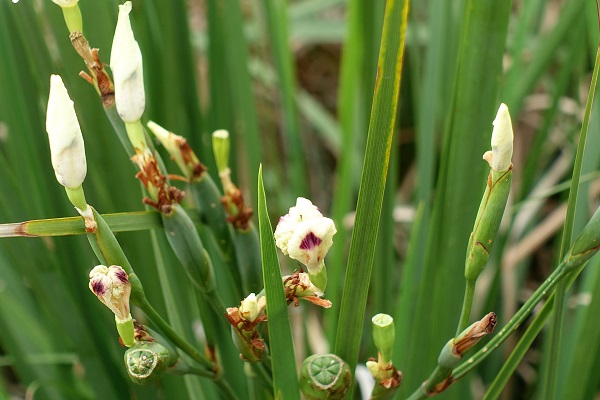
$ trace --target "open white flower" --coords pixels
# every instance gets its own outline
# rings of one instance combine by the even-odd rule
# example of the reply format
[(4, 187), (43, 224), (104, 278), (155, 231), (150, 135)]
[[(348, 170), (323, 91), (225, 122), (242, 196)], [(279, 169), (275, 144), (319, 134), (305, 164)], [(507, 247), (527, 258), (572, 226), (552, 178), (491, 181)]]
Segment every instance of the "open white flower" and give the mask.
[(307, 266), (311, 274), (317, 274), (324, 264), (324, 259), (333, 242), (333, 236), (336, 232), (335, 224), (332, 220), (323, 216), (316, 206), (314, 206), (309, 200), (299, 197), (295, 207), (291, 207), (288, 214), (280, 218), (275, 234), (276, 245), (281, 249), (283, 253), (300, 262)]
[(288, 244), (297, 226), (301, 222), (324, 217), (317, 207), (313, 205), (311, 201), (301, 197), (297, 198), (296, 206), (290, 208), (289, 213), (280, 218), (274, 234), (275, 236), (276, 244), (286, 256), (289, 253), (288, 248)]
[(110, 65), (113, 72), (115, 91), (115, 98), (117, 110), (121, 118), (126, 122), (135, 122), (140, 120), (145, 108), (145, 93), (143, 83), (143, 77), (142, 54), (131, 27), (129, 16), (132, 6), (131, 2), (128, 1), (119, 6), (119, 14), (111, 51)]
[(493, 129), (491, 142), (492, 148), (492, 156), (491, 167), (497, 171), (506, 171), (511, 167), (513, 148), (513, 132), (511, 120), (508, 108), (503, 102), (499, 108), (495, 119), (493, 122), (494, 127)]
[(46, 125), (50, 146), (52, 163), (58, 183), (72, 190), (81, 186), (86, 176), (87, 168), (84, 145), (81, 129), (75, 111), (73, 102), (70, 98), (62, 80), (59, 75), (52, 75), (50, 82), (50, 91), (47, 109)]
[(129, 282), (127, 273), (119, 266), (114, 265), (109, 267), (102, 265), (98, 265), (92, 269), (89, 275), (90, 279), (89, 288), (98, 298), (105, 305), (115, 314), (115, 320), (120, 323), (131, 320), (129, 301), (131, 289), (131, 283)]

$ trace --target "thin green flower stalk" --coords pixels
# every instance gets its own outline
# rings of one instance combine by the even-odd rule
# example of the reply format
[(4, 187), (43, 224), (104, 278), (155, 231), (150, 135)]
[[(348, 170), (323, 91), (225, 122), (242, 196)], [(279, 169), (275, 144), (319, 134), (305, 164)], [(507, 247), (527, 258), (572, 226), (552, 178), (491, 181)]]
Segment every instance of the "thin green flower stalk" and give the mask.
[(473, 230), (469, 239), (465, 264), (465, 273), (466, 283), (464, 300), (461, 315), (457, 329), (457, 335), (465, 329), (468, 324), (473, 300), (473, 296), (477, 279), (487, 263), (507, 202), (512, 180), (512, 172), (513, 132), (509, 111), (505, 104), (501, 104), (493, 123), (494, 127), (491, 140), (492, 150), (485, 153), (483, 157), (490, 165), (490, 170), (485, 191), (478, 211)]
[(51, 0), (56, 4), (60, 6), (63, 12), (64, 19), (70, 33), (78, 32), (82, 32), (82, 17), (81, 12), (78, 5), (78, 0)]
[(327, 253), (333, 243), (333, 235), (337, 232), (333, 220), (324, 217), (318, 208), (309, 200), (299, 197), (295, 206), (290, 208), (289, 213), (280, 218), (274, 234), (277, 247), (279, 247), (284, 255), (288, 255), (306, 266), (310, 279), (321, 291), (325, 291), (327, 284), (327, 273), (324, 260)]
[(227, 130), (216, 130), (212, 136), (213, 151), (219, 175), (224, 191), (224, 195), (221, 200), (227, 214), (227, 220), (233, 228), (236, 257), (239, 269), (243, 279), (243, 288), (245, 292), (257, 289), (262, 286), (262, 280), (259, 236), (256, 227), (251, 220), (253, 213), (252, 209), (245, 204), (241, 190), (231, 181), (231, 171), (229, 167), (230, 147), (230, 136)]
[(300, 388), (305, 399), (309, 400), (338, 399), (343, 399), (348, 391), (352, 382), (352, 375), (349, 365), (336, 355), (332, 354), (324, 355), (313, 355), (304, 360), (299, 380)]
[(117, 330), (124, 346), (131, 347), (134, 343), (134, 324), (130, 311), (129, 302), (131, 290), (131, 284), (126, 273), (120, 266), (112, 265), (109, 267), (102, 265), (97, 265), (89, 274), (90, 277), (89, 288), (98, 298), (106, 306), (114, 313)]
[(429, 378), (422, 385), (408, 400), (425, 399), (440, 393), (449, 387), (454, 381), (451, 374), (454, 369), (460, 362), (463, 358), (465, 353), (474, 346), (485, 336), (492, 333), (497, 322), (496, 316), (493, 312), (488, 314), (479, 321), (475, 322), (456, 337), (450, 340), (443, 348), (438, 358), (438, 364), (436, 368)]
[(371, 399), (392, 399), (399, 388), (401, 382), (402, 376), (401, 372), (396, 369), (392, 362), (392, 354), (395, 337), (395, 328), (393, 318), (386, 314), (377, 314), (372, 319), (372, 332), (375, 345), (378, 351), (378, 355), (377, 359), (369, 359), (366, 364), (367, 367), (373, 376), (376, 382), (371, 394)]

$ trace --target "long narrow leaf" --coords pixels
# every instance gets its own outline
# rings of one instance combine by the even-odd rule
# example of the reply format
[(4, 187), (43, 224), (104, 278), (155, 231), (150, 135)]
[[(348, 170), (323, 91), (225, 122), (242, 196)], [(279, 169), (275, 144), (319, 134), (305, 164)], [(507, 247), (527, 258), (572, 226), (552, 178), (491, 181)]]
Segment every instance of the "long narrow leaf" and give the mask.
[(399, 94), (406, 26), (409, 4), (409, 0), (389, 0), (386, 5), (383, 32), (378, 67), (378, 77), (375, 87), (371, 121), (370, 121), (363, 173), (359, 193), (356, 218), (353, 233), (341, 307), (336, 341), (335, 352), (354, 369), (357, 361), (367, 296), (373, 264), (378, 229), (396, 116), (396, 109)]
[(272, 227), (269, 220), (262, 176), (262, 165), (258, 174), (258, 213), (262, 260), (263, 260), (263, 279), (267, 301), (267, 310), (270, 344), (270, 352), (272, 364), (274, 390), (276, 399), (299, 399), (298, 379), (294, 361), (295, 357), (291, 330), (283, 284)]

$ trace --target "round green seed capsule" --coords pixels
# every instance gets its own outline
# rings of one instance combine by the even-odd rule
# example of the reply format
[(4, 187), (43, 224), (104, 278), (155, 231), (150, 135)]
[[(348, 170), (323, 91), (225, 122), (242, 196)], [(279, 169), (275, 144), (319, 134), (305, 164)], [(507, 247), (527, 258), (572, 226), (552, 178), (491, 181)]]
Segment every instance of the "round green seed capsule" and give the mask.
[(137, 342), (125, 352), (124, 358), (127, 371), (132, 381), (140, 385), (147, 385), (160, 379), (164, 374), (169, 365), (170, 357), (168, 349), (162, 345), (156, 342)]
[(313, 355), (309, 357), (304, 361), (300, 378), (300, 387), (303, 394), (307, 400), (334, 399), (343, 399), (351, 384), (352, 380), (352, 375), (349, 366), (339, 357), (333, 354), (325, 355)]

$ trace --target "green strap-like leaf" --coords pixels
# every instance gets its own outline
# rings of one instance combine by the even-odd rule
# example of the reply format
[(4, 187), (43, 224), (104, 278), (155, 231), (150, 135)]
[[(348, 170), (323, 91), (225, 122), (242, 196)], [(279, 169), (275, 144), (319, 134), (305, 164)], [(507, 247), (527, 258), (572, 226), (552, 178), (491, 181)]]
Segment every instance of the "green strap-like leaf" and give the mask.
[(396, 107), (399, 93), (405, 34), (409, 4), (409, 0), (391, 0), (387, 2), (374, 98), (367, 142), (364, 166), (359, 193), (356, 217), (352, 238), (338, 326), (335, 353), (347, 362), (353, 371), (356, 364), (374, 255), (392, 140), (395, 125)]
[(267, 310), (273, 377), (273, 384), (276, 399), (299, 399), (299, 392), (292, 336), (286, 301), (272, 227), (268, 215), (262, 176), (262, 165), (258, 175), (258, 213), (261, 251), (263, 266), (263, 279), (267, 301)]

